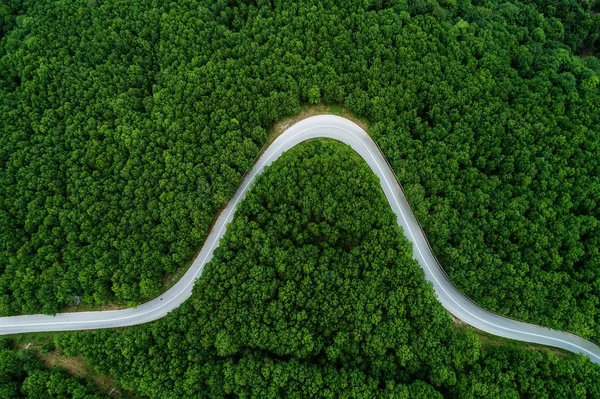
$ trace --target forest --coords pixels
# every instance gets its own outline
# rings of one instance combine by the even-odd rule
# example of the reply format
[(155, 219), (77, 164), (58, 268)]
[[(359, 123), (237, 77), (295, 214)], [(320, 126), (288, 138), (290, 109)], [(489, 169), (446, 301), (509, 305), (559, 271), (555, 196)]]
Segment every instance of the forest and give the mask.
[(123, 387), (133, 389), (143, 398), (414, 398), (495, 398), (600, 398), (600, 368), (585, 357), (522, 346), (487, 344), (471, 330), (457, 327), (437, 299), (420, 266), (412, 257), (411, 247), (397, 223), (374, 174), (352, 149), (334, 141), (308, 141), (288, 151), (262, 174), (241, 204), (211, 262), (207, 264), (188, 301), (158, 322), (114, 331), (59, 333), (53, 340), (68, 355), (83, 354), (99, 371), (117, 376)]
[(41, 361), (32, 350), (14, 350), (12, 340), (2, 337), (0, 341), (0, 399), (108, 399), (109, 397), (101, 393), (92, 385), (79, 380), (68, 374), (65, 370), (58, 368), (47, 369)]
[(506, 315), (600, 340), (599, 164), (600, 100), (600, 1), (472, 0), (306, 1), (302, 2), (185, 0), (180, 2), (111, 0), (47, 1), (9, 0), (0, 9), (0, 314), (55, 313), (80, 302), (85, 306), (114, 304), (133, 305), (159, 294), (168, 278), (189, 263), (200, 246), (216, 213), (226, 202), (264, 144), (270, 126), (305, 103), (340, 103), (369, 121), (369, 131), (389, 159), (438, 257), (455, 284), (482, 307)]
[[(217, 212), (226, 203), (268, 138), (269, 127), (306, 103), (342, 104), (369, 121), (369, 131), (392, 165), (440, 261), (457, 287), (481, 306), (504, 315), (573, 332), (600, 342), (600, 2), (565, 0), (307, 0), (302, 2), (222, 0), (145, 1), (117, 0), (7, 0), (0, 7), (0, 314), (55, 313), (82, 301), (83, 305), (136, 304), (164, 290), (164, 281), (186, 265), (198, 250)], [(340, 164), (351, 155), (313, 143), (304, 158), (286, 161), (329, 171), (310, 192), (324, 204), (290, 199), (302, 176), (286, 177), (286, 185), (264, 177), (260, 184), (271, 189), (249, 198), (191, 300), (162, 322), (126, 330), (58, 335), (57, 342), (69, 352), (82, 353), (101, 369), (119, 376), (123, 383), (153, 397), (232, 394), (301, 397), (332, 392), (405, 397), (597, 397), (598, 370), (583, 359), (507, 347), (487, 348), (472, 335), (457, 333), (410, 257), (410, 248), (392, 222), (370, 174), (350, 165), (361, 181), (331, 180), (350, 172), (309, 156), (317, 152)], [(10, 392), (23, 391), (21, 373)], [(268, 202), (273, 197), (289, 205), (285, 209)], [(353, 214), (353, 220), (343, 218), (337, 207)], [(216, 307), (220, 309), (209, 315), (200, 306)], [(255, 247), (254, 239), (272, 246)], [(254, 288), (256, 297), (243, 297)]]

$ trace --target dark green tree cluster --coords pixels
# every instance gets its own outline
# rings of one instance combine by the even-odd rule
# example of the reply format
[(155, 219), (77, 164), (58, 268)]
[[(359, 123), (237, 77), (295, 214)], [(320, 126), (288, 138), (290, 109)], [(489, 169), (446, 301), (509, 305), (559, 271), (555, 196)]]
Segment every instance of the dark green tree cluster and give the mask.
[(25, 11), (24, 2), (21, 0), (4, 0), (0, 6), (0, 39), (8, 32), (12, 30), (15, 26), (16, 21), (17, 17)]
[[(568, 330), (597, 339), (600, 335), (600, 214), (600, 159), (597, 151), (600, 135), (599, 61), (592, 57), (583, 59), (569, 56), (552, 35), (553, 21), (537, 14), (537, 23), (528, 28), (518, 25), (519, 8), (504, 6), (487, 23), (498, 28), (491, 34), (484, 34), (484, 9), (478, 7), (447, 31), (437, 30), (440, 36), (405, 59), (418, 79), (398, 77), (394, 90), (380, 90), (379, 103), (400, 105), (392, 112), (376, 114), (378, 107), (365, 108), (374, 124), (370, 131), (380, 144), (406, 190), (407, 195), (441, 262), (459, 288), (483, 307), (514, 317)], [(514, 43), (498, 53), (486, 50), (498, 45), (501, 36)], [(495, 18), (511, 21), (511, 25), (492, 24)], [(454, 59), (459, 53), (465, 57), (457, 63)], [(400, 95), (407, 99), (401, 105), (397, 100)], [(456, 34), (457, 40), (444, 43)], [(389, 58), (397, 56), (389, 50)], [(430, 34), (427, 27), (421, 34)]]
[(523, 4), (530, 4), (537, 8), (530, 14), (533, 16), (539, 11), (558, 28), (562, 27), (564, 34), (562, 41), (566, 44), (577, 54), (587, 55), (592, 54), (597, 54), (600, 49), (600, 1), (596, 0), (577, 1), (575, 0), (523, 0)]
[(2, 12), (11, 23), (0, 44), (0, 314), (59, 311), (80, 297), (85, 304), (138, 300), (156, 295), (165, 276), (186, 264), (200, 246), (216, 213), (226, 202), (266, 140), (266, 131), (276, 119), (296, 111), (300, 103), (342, 103), (371, 122), (371, 132), (392, 164), (444, 267), (462, 291), (490, 310), (599, 339), (600, 335), (600, 226), (599, 222), (600, 62), (596, 57), (576, 57), (572, 51), (598, 54), (598, 2), (515, 0), (502, 2), (486, 0), (305, 1), (301, 2), (188, 0), (184, 1), (55, 0), (7, 3)]
[(108, 399), (106, 395), (102, 394), (91, 384), (87, 384), (73, 377), (61, 368), (46, 369), (41, 361), (32, 350), (11, 350), (11, 340), (3, 338), (0, 341), (0, 399)]
[(57, 335), (55, 340), (69, 354), (81, 353), (100, 370), (118, 376), (122, 384), (150, 398), (203, 398), (213, 397), (276, 398), (521, 398), (600, 398), (600, 369), (583, 357), (562, 358), (532, 350), (497, 348), (485, 349), (475, 334), (454, 329), (450, 317), (436, 300), (433, 291), (413, 257), (410, 245), (403, 235), (372, 171), (348, 146), (328, 141), (309, 141), (289, 151), (264, 172), (240, 206), (212, 260), (207, 264), (190, 300), (159, 322), (115, 332), (108, 330)]

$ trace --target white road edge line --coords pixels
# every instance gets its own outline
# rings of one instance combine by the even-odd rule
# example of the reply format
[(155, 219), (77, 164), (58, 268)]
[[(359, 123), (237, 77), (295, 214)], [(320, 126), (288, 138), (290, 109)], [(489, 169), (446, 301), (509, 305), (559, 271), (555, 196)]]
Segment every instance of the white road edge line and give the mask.
[[(289, 128), (267, 147), (217, 219), (196, 259), (178, 283), (158, 297), (137, 307), (113, 311), (64, 313), (54, 316), (36, 315), (0, 317), (0, 335), (37, 331), (59, 331), (119, 327), (145, 323), (162, 317), (185, 301), (191, 294), (194, 282), (201, 274), (205, 265), (210, 259), (220, 239), (225, 233), (227, 225), (232, 219), (238, 205), (258, 175), (285, 151), (306, 140), (317, 138), (327, 138), (337, 140), (348, 145), (358, 153), (380, 179), (383, 190), (395, 214), (403, 219), (400, 225), (409, 234), (409, 238), (420, 257), (417, 261), (426, 272), (425, 277), (432, 282), (439, 301), (453, 315), (476, 328), (503, 337), (557, 347), (576, 353), (588, 355), (594, 363), (600, 363), (600, 348), (595, 344), (573, 334), (554, 330), (506, 318), (482, 309), (459, 292), (455, 286), (450, 282), (427, 244), (426, 239), (416, 221), (399, 183), (376, 144), (362, 128), (347, 119), (330, 115), (321, 115), (302, 120)], [(406, 217), (403, 209), (412, 216), (412, 220)], [(392, 184), (385, 175), (394, 176)], [(434, 261), (433, 266), (426, 260), (427, 256)], [(419, 227), (415, 236), (413, 228)], [(502, 325), (489, 321), (498, 320)], [(376, 165), (376, 171), (371, 164)]]

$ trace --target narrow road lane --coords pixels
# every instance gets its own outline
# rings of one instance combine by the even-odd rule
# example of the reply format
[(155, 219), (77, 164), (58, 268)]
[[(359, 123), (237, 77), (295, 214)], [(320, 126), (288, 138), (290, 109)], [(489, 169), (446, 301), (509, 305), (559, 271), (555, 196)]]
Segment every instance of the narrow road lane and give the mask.
[(235, 194), (218, 217), (200, 252), (187, 272), (173, 287), (162, 295), (135, 308), (111, 311), (64, 313), (55, 316), (39, 315), (16, 316), (0, 318), (0, 335), (30, 332), (80, 330), (129, 326), (153, 321), (163, 317), (186, 300), (191, 295), (194, 282), (201, 274), (204, 267), (211, 259), (214, 251), (225, 232), (228, 224), (233, 218), (237, 204), (242, 200), (256, 177), (285, 151), (304, 141), (317, 138), (335, 139), (352, 147), (367, 163), (380, 180), (381, 186), (393, 211), (396, 215), (398, 224), (403, 227), (405, 235), (413, 243), (413, 255), (425, 272), (425, 276), (433, 285), (439, 301), (454, 316), (473, 327), (498, 336), (561, 348), (576, 353), (582, 353), (600, 365), (600, 346), (575, 335), (505, 318), (482, 309), (458, 291), (449, 279), (435, 258), (394, 174), (377, 146), (367, 133), (351, 121), (337, 116), (323, 115), (306, 119), (289, 128), (268, 147), (245, 178)]

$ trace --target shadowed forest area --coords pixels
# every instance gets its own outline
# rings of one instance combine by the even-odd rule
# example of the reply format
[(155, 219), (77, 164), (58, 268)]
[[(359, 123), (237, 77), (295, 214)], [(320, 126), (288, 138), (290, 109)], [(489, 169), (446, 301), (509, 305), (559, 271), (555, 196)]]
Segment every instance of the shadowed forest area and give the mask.
[[(76, 378), (70, 375), (62, 368), (47, 369), (33, 350), (26, 349), (20, 350), (13, 350), (11, 340), (3, 337), (0, 340), (0, 398), (5, 399), (106, 399), (110, 397), (100, 392), (97, 388), (88, 382)], [(54, 350), (54, 345), (50, 344), (41, 350), (48, 351)]]

